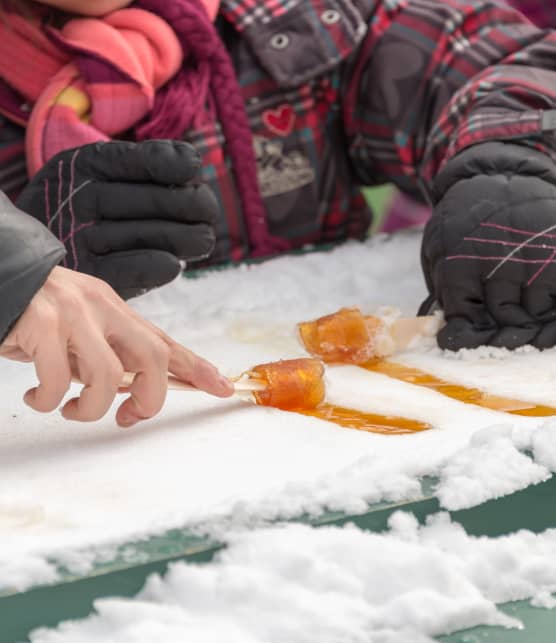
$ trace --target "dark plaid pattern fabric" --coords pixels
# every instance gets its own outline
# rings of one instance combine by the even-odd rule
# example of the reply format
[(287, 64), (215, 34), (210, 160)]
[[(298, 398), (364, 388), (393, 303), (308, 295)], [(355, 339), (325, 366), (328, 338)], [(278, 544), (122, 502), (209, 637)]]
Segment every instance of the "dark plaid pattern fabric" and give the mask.
[(21, 127), (13, 124), (5, 118), (0, 115), (0, 190), (6, 194), (14, 201), (26, 184), (27, 180), (25, 157), (25, 149), (23, 131)]
[(538, 30), (515, 11), (494, 2), (443, 0), (436, 2), (428, 0), (401, 1), (383, 2), (374, 11), (372, 19), (378, 27), (370, 31), (349, 75), (345, 122), (354, 164), (365, 182), (389, 179), (411, 192), (419, 183), (422, 189), (429, 187), (435, 175), (449, 159), (466, 147), (489, 140), (510, 140), (539, 148), (553, 156), (556, 142), (551, 121), (556, 98), (556, 33)]
[[(436, 174), (450, 158), (467, 147), (489, 140), (508, 140), (540, 149), (556, 159), (556, 32), (542, 31), (502, 2), (468, 0), (223, 0), (218, 26), (232, 58), (249, 116), (258, 165), (258, 177), (270, 232), (286, 240), (291, 248), (364, 236), (372, 218), (360, 194), (360, 186), (392, 181), (409, 193), (425, 195), (430, 191)], [(209, 104), (199, 126), (183, 136), (196, 145), (203, 158), (205, 180), (214, 188), (222, 207), (213, 262), (246, 259), (250, 250), (239, 198), (222, 130)]]
[(244, 2), (237, 2), (233, 1), (225, 3), (224, 12), (227, 18), (234, 23), (237, 29), (241, 31), (250, 26), (257, 23), (267, 23), (276, 18), (286, 13), (303, 0), (276, 0), (272, 2), (260, 2), (257, 0), (249, 0)]
[(527, 16), (531, 21), (540, 26), (547, 27), (553, 26), (556, 27), (556, 3), (552, 0), (507, 0), (509, 4), (517, 8)]

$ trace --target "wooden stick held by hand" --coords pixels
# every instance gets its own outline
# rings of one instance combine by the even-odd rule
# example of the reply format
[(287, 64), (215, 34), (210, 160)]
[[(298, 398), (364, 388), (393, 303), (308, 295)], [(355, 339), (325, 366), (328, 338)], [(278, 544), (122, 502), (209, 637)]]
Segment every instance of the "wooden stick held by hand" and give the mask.
[[(232, 380), (236, 393), (241, 397), (262, 406), (268, 406), (284, 410), (309, 409), (316, 408), (325, 398), (324, 366), (321, 361), (311, 358), (299, 358), (297, 359), (283, 360), (257, 365)], [(168, 379), (168, 388), (182, 391), (195, 389), (169, 374)], [(135, 375), (127, 372), (123, 382), (122, 393), (132, 386)]]
[[(242, 393), (265, 390), (266, 386), (265, 383), (259, 380), (251, 379), (232, 379), (236, 393)], [(198, 391), (199, 389), (180, 380), (176, 377), (168, 373), (168, 390), (185, 391)], [(120, 388), (123, 389), (127, 389), (131, 386), (136, 375), (135, 373), (125, 372)]]

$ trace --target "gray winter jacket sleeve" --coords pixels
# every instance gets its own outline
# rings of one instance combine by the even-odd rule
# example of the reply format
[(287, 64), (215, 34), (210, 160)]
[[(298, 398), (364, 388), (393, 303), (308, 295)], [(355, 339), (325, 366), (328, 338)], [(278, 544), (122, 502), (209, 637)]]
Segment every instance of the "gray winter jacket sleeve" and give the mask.
[(48, 229), (37, 220), (17, 209), (9, 199), (0, 191), (0, 343), (4, 340), (9, 331), (21, 315), (37, 291), (41, 288), (51, 271), (65, 255), (64, 247)]

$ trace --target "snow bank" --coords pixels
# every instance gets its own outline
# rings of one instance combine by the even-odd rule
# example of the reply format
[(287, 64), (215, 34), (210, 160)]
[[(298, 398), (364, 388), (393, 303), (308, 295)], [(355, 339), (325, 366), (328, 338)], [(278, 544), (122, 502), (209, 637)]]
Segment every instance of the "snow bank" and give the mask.
[(442, 506), (451, 510), (464, 509), (546, 480), (556, 469), (556, 420), (548, 420), (541, 427), (535, 428), (514, 427), (507, 425), (491, 427), (478, 431), (472, 436), (468, 446), (453, 454), (440, 472), (440, 482), (435, 491)]
[(547, 604), (556, 588), (556, 529), (537, 535), (526, 531), (496, 539), (470, 537), (445, 514), (436, 514), (421, 528), (411, 515), (399, 512), (390, 517), (390, 530), (382, 534), (365, 533), (354, 527), (316, 529), (296, 524), (234, 535), (230, 545), (210, 566), (174, 564), (164, 579), (153, 575), (135, 600), (105, 599), (96, 602), (97, 615), (80, 622), (65, 623), (55, 630), (37, 630), (31, 637), (32, 643), (137, 643), (160, 640), (166, 643), (225, 641), (229, 643), (307, 643), (315, 641), (322, 643), (423, 643), (432, 641), (432, 636), (481, 624), (520, 627), (520, 623), (497, 610), (495, 603), (533, 597), (536, 603)]

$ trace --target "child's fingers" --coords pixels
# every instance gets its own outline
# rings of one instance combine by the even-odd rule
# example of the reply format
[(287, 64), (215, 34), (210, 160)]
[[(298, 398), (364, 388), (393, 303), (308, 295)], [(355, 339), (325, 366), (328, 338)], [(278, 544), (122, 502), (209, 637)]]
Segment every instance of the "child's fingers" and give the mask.
[(556, 321), (543, 325), (535, 338), (531, 343), (536, 347), (542, 350), (553, 347), (556, 343)]
[(496, 347), (506, 348), (512, 350), (525, 345), (532, 344), (539, 333), (540, 328), (540, 324), (531, 322), (524, 326), (503, 326), (494, 336), (490, 338), (489, 345)]
[(206, 184), (194, 184), (171, 187), (149, 183), (132, 185), (120, 181), (110, 183), (97, 183), (90, 188), (91, 198), (102, 221), (160, 221), (164, 220), (190, 224), (201, 223), (214, 224), (218, 215), (219, 207), (215, 195)]
[(437, 341), (440, 348), (447, 350), (457, 351), (463, 348), (467, 348), (472, 349), (488, 343), (496, 331), (496, 327), (484, 327), (478, 326), (465, 317), (453, 317), (448, 320), (446, 324), (439, 332), (437, 336)]
[(180, 259), (193, 260), (208, 256), (213, 250), (215, 242), (215, 235), (213, 227), (207, 223), (187, 224), (164, 220), (150, 220), (130, 222), (121, 221), (103, 222), (88, 230), (87, 241), (90, 251), (100, 257), (99, 263), (109, 254), (114, 252), (129, 251), (139, 253), (148, 250), (157, 250), (167, 252)]
[(79, 151), (76, 163), (78, 168), (90, 176), (109, 182), (117, 181), (139, 183), (156, 183), (164, 185), (183, 185), (197, 176), (201, 165), (200, 157), (194, 147), (183, 141), (153, 140), (138, 143), (117, 141), (93, 144), (84, 147)]
[(523, 285), (518, 282), (514, 282), (495, 279), (491, 279), (484, 284), (485, 302), (490, 313), (499, 326), (511, 326), (522, 327), (536, 323), (532, 317), (524, 308), (522, 304), (522, 299)]

